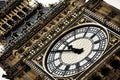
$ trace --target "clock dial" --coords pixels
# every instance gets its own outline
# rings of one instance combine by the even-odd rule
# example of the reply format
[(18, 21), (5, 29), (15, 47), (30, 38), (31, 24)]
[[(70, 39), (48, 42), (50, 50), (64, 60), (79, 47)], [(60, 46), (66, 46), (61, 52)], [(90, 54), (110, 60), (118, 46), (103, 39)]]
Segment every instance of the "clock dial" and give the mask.
[(105, 29), (97, 25), (86, 25), (84, 26), (79, 26), (66, 32), (62, 35), (56, 40), (53, 42), (51, 46), (48, 50), (45, 56), (45, 62), (44, 60), (45, 69), (52, 75), (56, 77), (68, 77), (74, 75), (87, 69), (88, 68), (98, 60), (101, 56), (106, 48), (106, 47), (108, 43), (108, 37), (107, 33)]

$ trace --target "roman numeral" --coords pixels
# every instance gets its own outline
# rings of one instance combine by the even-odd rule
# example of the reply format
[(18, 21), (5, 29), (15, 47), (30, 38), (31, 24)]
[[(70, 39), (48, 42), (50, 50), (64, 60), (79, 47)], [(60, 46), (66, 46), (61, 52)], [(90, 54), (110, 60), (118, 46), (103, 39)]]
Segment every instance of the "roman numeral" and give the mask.
[(95, 37), (96, 34), (94, 34), (90, 37), (91, 40), (94, 36)]
[(70, 66), (71, 65), (67, 65), (65, 69), (65, 71), (69, 70)]
[(59, 40), (66, 46), (70, 46), (68, 45), (69, 43), (64, 40)]
[(76, 68), (79, 68), (80, 66), (78, 61), (76, 64)]
[(61, 63), (55, 68), (57, 69), (63, 65), (63, 63)]
[(63, 70), (65, 71), (63, 75), (63, 77), (66, 73), (66, 71), (68, 71), (70, 67), (70, 65), (67, 65), (65, 69)]
[(80, 66), (78, 61), (75, 65), (76, 65), (77, 72), (79, 72), (79, 68)]
[(103, 40), (107, 39), (105, 37), (104, 39), (98, 40), (93, 43), (96, 44), (102, 41)]
[(94, 49), (91, 51), (103, 51), (105, 50)]
[(90, 38), (91, 39), (94, 37), (96, 36), (94, 35), (98, 35), (96, 34), (102, 30), (99, 30), (99, 31), (92, 35)]
[(102, 41), (103, 40), (98, 40), (93, 43), (96, 44)]
[(56, 67), (54, 70), (51, 71), (53, 72), (57, 71), (55, 70), (57, 69), (63, 65), (63, 63), (61, 63), (57, 66)]
[(90, 62), (93, 63), (95, 61), (91, 59), (92, 58), (86, 57), (85, 59)]
[(83, 36), (83, 39), (85, 37), (89, 29), (89, 26)]
[(49, 64), (55, 61), (60, 59), (60, 57), (56, 59), (51, 60), (53, 61), (47, 62), (47, 64)]
[(76, 32), (74, 30), (74, 38), (76, 41)]

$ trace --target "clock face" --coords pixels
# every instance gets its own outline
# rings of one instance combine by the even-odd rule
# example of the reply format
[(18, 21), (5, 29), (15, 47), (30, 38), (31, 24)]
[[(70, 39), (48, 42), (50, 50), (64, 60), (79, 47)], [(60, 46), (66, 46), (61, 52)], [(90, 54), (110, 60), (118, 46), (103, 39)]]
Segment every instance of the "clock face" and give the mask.
[(107, 33), (105, 29), (97, 25), (87, 25), (83, 26), (79, 26), (66, 32), (54, 41), (48, 50), (45, 56), (45, 62), (44, 60), (45, 69), (52, 75), (56, 77), (67, 77), (72, 76), (83, 71), (87, 69), (99, 59), (105, 50), (108, 43), (108, 37)]

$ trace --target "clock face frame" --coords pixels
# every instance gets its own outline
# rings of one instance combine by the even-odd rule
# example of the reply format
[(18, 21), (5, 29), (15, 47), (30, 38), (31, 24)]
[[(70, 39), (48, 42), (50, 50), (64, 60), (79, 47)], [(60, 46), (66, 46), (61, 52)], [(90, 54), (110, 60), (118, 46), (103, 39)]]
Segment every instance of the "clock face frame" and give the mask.
[(87, 69), (92, 65), (101, 57), (107, 46), (109, 41), (109, 36), (107, 30), (99, 25), (93, 24), (85, 24), (87, 25), (81, 25), (75, 26), (75, 27), (70, 29), (65, 32), (64, 32), (60, 35), (52, 42), (50, 46), (47, 50), (43, 59), (43, 66), (47, 72), (51, 75), (55, 77), (69, 77), (79, 73)]

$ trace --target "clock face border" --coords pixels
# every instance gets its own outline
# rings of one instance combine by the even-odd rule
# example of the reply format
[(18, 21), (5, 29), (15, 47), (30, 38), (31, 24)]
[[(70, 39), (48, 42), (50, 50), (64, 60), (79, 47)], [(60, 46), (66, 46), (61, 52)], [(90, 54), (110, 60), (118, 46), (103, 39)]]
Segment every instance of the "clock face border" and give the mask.
[[(49, 74), (54, 77), (56, 77), (61, 78), (50, 73), (48, 69), (46, 68), (46, 64), (47, 65), (45, 61), (47, 61), (47, 59), (48, 55), (46, 54), (49, 54), (51, 50), (57, 42), (61, 39), (63, 38), (61, 37), (63, 37), (71, 32), (80, 28), (92, 26), (90, 27), (94, 26), (92, 27), (99, 27), (100, 29), (100, 30), (104, 31), (107, 36), (107, 45), (106, 44), (104, 49), (106, 50), (106, 49), (108, 45), (109, 39), (109, 34), (107, 28), (106, 28), (103, 26), (99, 24), (95, 23), (88, 23), (84, 24), (81, 24), (73, 27), (69, 29), (64, 31), (65, 32), (61, 32), (63, 33), (58, 36), (56, 37), (58, 38), (54, 38), (56, 39), (52, 41), (50, 45), (45, 52), (45, 55), (43, 57), (43, 64), (42, 64), (45, 71)], [(104, 52), (105, 52), (104, 50), (101, 54), (101, 56), (99, 58), (99, 59), (98, 59), (93, 63), (91, 63), (93, 64), (88, 67), (90, 67), (95, 64), (96, 61), (100, 59)], [(74, 74), (74, 75), (68, 76), (66, 77), (70, 77), (75, 75), (82, 72), (83, 71), (87, 70), (85, 69), (81, 71), (79, 71), (79, 72)], [(64, 76), (63, 78), (65, 78)], [(87, 67), (87, 69), (88, 69), (88, 68)]]

